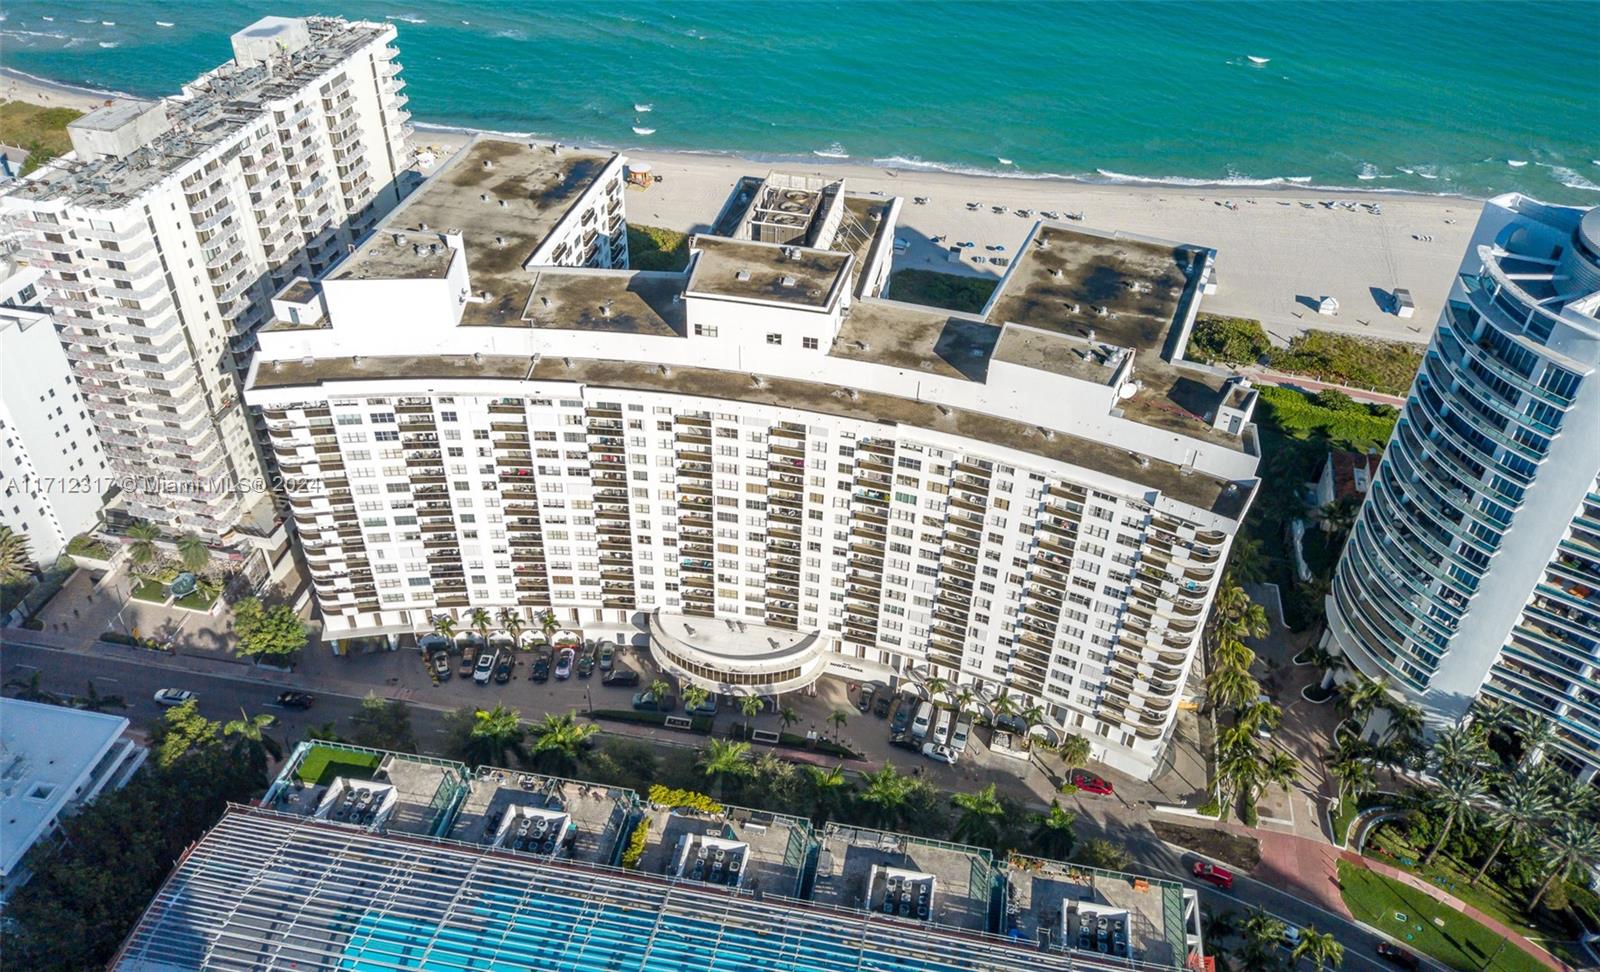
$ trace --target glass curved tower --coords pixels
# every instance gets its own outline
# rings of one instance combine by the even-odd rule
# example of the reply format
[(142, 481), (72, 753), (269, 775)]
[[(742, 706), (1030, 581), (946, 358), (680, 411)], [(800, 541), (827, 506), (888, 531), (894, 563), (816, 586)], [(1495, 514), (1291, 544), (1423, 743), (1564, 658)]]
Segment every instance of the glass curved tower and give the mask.
[(1549, 756), (1587, 778), (1600, 760), (1600, 376), (1600, 211), (1548, 206), (1512, 193), (1486, 204), (1449, 299), (1336, 572), (1329, 604), (1329, 647), (1369, 677), (1382, 677), (1437, 724), (1455, 721), (1481, 693), (1553, 719), (1559, 737)]

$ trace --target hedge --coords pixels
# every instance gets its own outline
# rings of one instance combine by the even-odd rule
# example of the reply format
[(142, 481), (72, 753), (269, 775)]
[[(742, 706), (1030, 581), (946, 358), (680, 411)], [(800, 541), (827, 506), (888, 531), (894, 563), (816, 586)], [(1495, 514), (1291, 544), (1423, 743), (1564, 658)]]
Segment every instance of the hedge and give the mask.
[(1362, 406), (1358, 409), (1328, 408), (1298, 389), (1275, 386), (1257, 386), (1259, 400), (1264, 409), (1263, 419), (1287, 433), (1300, 438), (1317, 435), (1350, 449), (1362, 449), (1372, 446), (1384, 446), (1393, 430), (1396, 420), (1386, 415), (1374, 414), (1370, 407)]
[(660, 784), (652, 784), (647, 792), (647, 799), (652, 804), (673, 809), (687, 809), (713, 815), (721, 814), (724, 810), (723, 805), (704, 794), (691, 790), (670, 788)]
[(650, 818), (642, 818), (637, 823), (630, 836), (629, 841), (621, 859), (621, 866), (627, 869), (637, 869), (646, 848), (650, 822)]
[[(591, 718), (658, 726), (663, 726), (669, 713), (633, 710), (617, 710), (599, 709), (589, 714)], [(707, 716), (693, 716), (692, 721), (692, 731), (699, 733), (709, 733), (712, 728), (712, 718)]]
[[(804, 736), (789, 732), (780, 732), (777, 745), (783, 747), (805, 749), (829, 755), (850, 759), (863, 759), (862, 754), (845, 746), (819, 736), (814, 742), (809, 742)], [(729, 739), (742, 740), (747, 739), (743, 722), (733, 726), (728, 733)], [(752, 729), (750, 735), (752, 740), (756, 730)]]

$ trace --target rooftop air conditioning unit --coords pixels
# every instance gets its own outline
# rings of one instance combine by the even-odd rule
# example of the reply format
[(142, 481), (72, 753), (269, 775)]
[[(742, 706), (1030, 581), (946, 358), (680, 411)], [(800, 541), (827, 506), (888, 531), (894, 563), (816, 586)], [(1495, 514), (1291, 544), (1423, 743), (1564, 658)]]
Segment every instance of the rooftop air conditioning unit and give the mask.
[(750, 274), (748, 270), (742, 269), (736, 271), (735, 276), (736, 280), (741, 281), (741, 282), (750, 280)]

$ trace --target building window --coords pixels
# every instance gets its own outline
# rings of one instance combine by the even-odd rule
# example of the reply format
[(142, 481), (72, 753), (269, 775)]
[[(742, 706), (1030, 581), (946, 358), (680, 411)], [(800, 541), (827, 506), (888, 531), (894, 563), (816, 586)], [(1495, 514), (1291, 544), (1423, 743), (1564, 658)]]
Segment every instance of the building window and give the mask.
[(700, 324), (694, 324), (694, 332), (697, 336), (713, 338), (718, 337), (718, 330), (717, 326)]
[(819, 347), (819, 339), (814, 337), (803, 337), (802, 340), (803, 349), (810, 350), (817, 350)]
[(778, 333), (768, 333), (766, 336), (766, 342), (770, 345), (782, 345), (782, 335)]

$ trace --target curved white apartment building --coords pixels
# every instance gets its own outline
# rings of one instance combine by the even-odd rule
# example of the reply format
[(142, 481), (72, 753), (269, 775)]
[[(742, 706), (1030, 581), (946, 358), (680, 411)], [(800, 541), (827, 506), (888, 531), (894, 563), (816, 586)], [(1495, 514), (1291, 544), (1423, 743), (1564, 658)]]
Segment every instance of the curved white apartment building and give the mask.
[(395, 210), (374, 236), (315, 287), (301, 282), (280, 295), (252, 366), (245, 398), (263, 412), (281, 469), (295, 477), (288, 494), (330, 636), (426, 631), (437, 613), (555, 610), (564, 625), (648, 631), (657, 659), (688, 680), (741, 695), (803, 688), (825, 672), (858, 679), (942, 679), (1039, 703), (1048, 725), (1088, 735), (1099, 757), (1143, 777), (1157, 769), (1230, 541), (1254, 493), (1256, 461), (1250, 389), (1179, 357), (1214, 258), (1209, 250), (1046, 223), (1037, 225), (982, 315), (964, 315), (883, 300), (900, 200), (850, 194), (843, 182), (776, 175), (743, 181), (714, 231), (696, 236), (683, 274), (591, 268), (625, 262), (623, 158), (479, 139)]
[(1587, 779), (1600, 760), (1600, 408), (1600, 211), (1550, 206), (1513, 194), (1487, 203), (1433, 339), (1339, 565), (1329, 603), (1329, 645), (1369, 677), (1382, 677), (1438, 724), (1459, 719), (1480, 694), (1541, 714), (1553, 721), (1558, 737), (1549, 757)]

